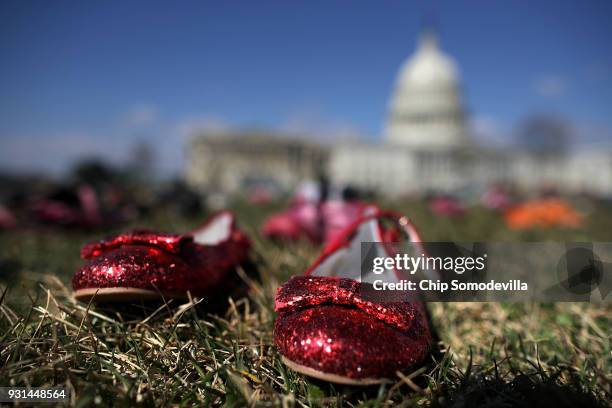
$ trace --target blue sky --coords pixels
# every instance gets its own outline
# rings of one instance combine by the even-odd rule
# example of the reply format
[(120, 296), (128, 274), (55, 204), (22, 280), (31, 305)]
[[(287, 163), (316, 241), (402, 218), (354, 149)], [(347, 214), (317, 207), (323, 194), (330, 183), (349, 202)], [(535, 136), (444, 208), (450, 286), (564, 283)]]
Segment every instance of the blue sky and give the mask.
[(0, 167), (60, 171), (77, 157), (99, 155), (122, 162), (135, 142), (147, 139), (156, 149), (162, 172), (180, 171), (186, 138), (196, 127), (259, 127), (307, 133), (329, 138), (356, 132), (374, 140), (382, 134), (388, 99), (400, 64), (412, 52), (425, 15), (436, 20), (443, 49), (454, 57), (461, 70), (465, 97), (476, 131), (492, 140), (508, 140), (519, 122), (532, 113), (546, 112), (564, 116), (573, 123), (580, 143), (612, 141), (612, 3), (608, 1), (471, 1), (459, 2), (427, 1), (411, 2), (389, 1), (231, 2), (75, 1), (0, 1)]

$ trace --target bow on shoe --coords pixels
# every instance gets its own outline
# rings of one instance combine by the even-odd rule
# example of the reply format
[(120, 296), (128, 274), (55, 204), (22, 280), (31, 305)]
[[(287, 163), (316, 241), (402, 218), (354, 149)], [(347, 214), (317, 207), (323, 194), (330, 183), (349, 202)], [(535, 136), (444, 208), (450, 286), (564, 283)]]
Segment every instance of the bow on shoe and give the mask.
[(81, 250), (81, 257), (84, 259), (92, 259), (104, 253), (123, 246), (138, 245), (153, 247), (172, 254), (179, 254), (184, 243), (193, 242), (193, 236), (174, 234), (160, 233), (147, 230), (136, 230), (129, 232), (120, 234), (95, 242), (85, 245)]
[(334, 277), (320, 277), (296, 276), (278, 289), (275, 299), (275, 311), (280, 312), (293, 312), (315, 306), (326, 304), (355, 307), (377, 319), (399, 330), (406, 331), (411, 327), (415, 317), (416, 309), (413, 303), (405, 301), (399, 301), (392, 296), (387, 299), (388, 292), (383, 293), (374, 290), (370, 284), (358, 282), (354, 280)]

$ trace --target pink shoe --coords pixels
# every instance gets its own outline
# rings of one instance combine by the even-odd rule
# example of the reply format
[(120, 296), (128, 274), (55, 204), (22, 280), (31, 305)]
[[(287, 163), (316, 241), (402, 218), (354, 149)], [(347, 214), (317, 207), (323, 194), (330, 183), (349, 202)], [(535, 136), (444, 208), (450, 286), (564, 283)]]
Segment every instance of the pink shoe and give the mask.
[(440, 196), (432, 199), (430, 203), (430, 208), (433, 213), (440, 216), (453, 217), (460, 217), (465, 215), (466, 210), (462, 203), (457, 199), (453, 197), (447, 196)]
[(262, 234), (267, 238), (275, 240), (297, 241), (303, 239), (316, 243), (320, 241), (321, 237), (319, 211), (317, 203), (308, 202), (300, 202), (293, 204), (288, 210), (272, 216), (266, 220), (262, 229)]
[(0, 231), (2, 230), (15, 228), (17, 224), (17, 221), (15, 217), (11, 211), (7, 208), (1, 205), (0, 206)]
[(370, 205), (356, 201), (350, 201), (333, 200), (321, 203), (303, 202), (296, 203), (286, 211), (272, 216), (265, 222), (262, 233), (267, 238), (278, 240), (294, 241), (305, 239), (317, 244), (334, 240), (342, 230), (359, 218)]
[(483, 194), (481, 198), (481, 202), (484, 207), (494, 210), (503, 211), (511, 207), (513, 203), (512, 197), (507, 190), (501, 187), (492, 187)]
[(87, 185), (83, 185), (73, 190), (61, 190), (54, 196), (35, 201), (30, 207), (33, 217), (42, 223), (60, 226), (89, 228), (101, 226), (103, 223), (103, 218), (100, 212), (97, 194), (91, 186)]

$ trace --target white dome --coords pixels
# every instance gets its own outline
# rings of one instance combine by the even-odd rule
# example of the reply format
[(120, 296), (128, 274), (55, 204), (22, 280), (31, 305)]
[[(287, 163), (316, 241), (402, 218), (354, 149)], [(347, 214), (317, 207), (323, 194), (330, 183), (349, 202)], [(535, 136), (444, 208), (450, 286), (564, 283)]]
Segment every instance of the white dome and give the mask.
[(416, 53), (405, 62), (399, 72), (395, 90), (390, 105), (390, 113), (387, 126), (387, 137), (392, 142), (422, 148), (456, 147), (465, 143), (464, 112), (461, 95), (458, 70), (454, 61), (440, 50), (434, 33), (430, 31), (422, 33)]
[(399, 82), (400, 86), (423, 86), (438, 85), (442, 84), (449, 85), (458, 83), (458, 70), (454, 61), (439, 49), (436, 36), (431, 32), (424, 32), (421, 37), (418, 48), (415, 54), (404, 63), (399, 75)]

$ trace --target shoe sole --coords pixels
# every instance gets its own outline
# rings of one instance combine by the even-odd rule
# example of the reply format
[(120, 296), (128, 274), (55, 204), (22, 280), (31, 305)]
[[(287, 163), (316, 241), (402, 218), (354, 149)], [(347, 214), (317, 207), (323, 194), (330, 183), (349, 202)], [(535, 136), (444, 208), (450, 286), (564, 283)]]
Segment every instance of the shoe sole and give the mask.
[(389, 381), (386, 379), (367, 378), (357, 379), (351, 378), (335, 374), (328, 373), (308, 367), (290, 360), (281, 355), (281, 359), (284, 364), (292, 370), (310, 377), (329, 382), (340, 384), (358, 386), (365, 386), (376, 385)]
[(76, 290), (73, 294), (77, 300), (85, 302), (92, 300), (98, 303), (115, 303), (145, 300), (158, 300), (176, 298), (181, 298), (185, 299), (188, 297), (184, 294), (182, 295), (171, 295), (150, 290), (137, 288), (129, 288), (115, 287), (113, 288), (89, 288)]

